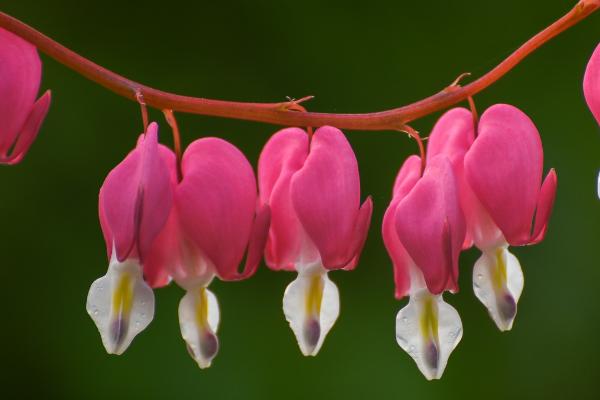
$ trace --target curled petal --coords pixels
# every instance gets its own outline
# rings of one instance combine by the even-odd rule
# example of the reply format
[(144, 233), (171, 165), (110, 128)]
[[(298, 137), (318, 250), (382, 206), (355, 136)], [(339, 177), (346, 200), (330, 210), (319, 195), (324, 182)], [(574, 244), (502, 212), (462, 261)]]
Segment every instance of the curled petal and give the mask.
[(438, 294), (447, 289), (457, 291), (458, 265), (458, 258), (465, 235), (465, 220), (459, 205), (456, 181), (450, 162), (445, 156), (437, 156), (429, 162), (424, 175), (416, 184), (407, 196), (398, 203), (395, 214), (395, 225), (399, 239), (414, 262), (422, 272), (429, 291), (434, 294)]
[(373, 207), (372, 199), (370, 195), (360, 208), (355, 229), (353, 241), (351, 247), (354, 256), (351, 260), (343, 269), (346, 270), (351, 270), (355, 268), (358, 263), (361, 254), (368, 234), (371, 220)]
[(360, 186), (357, 160), (349, 143), (341, 131), (333, 127), (326, 126), (318, 129), (313, 136), (310, 152), (302, 169), (293, 176), (291, 184), (291, 197), (297, 215), (305, 231), (319, 251), (324, 267), (328, 269), (344, 268), (356, 255), (355, 241), (360, 200)]
[(509, 105), (499, 104), (491, 107), (481, 116), (479, 127), (479, 134), (465, 158), (465, 175), (468, 183), (495, 223), (500, 229), (509, 244), (520, 245), (529, 243), (532, 223), (541, 183), (543, 156), (542, 146), (538, 131), (532, 121), (521, 110)]
[(151, 123), (144, 138), (138, 142), (138, 146), (116, 167), (109, 173), (100, 191), (99, 201), (101, 225), (104, 231), (104, 237), (114, 240), (117, 260), (122, 261), (131, 256), (143, 259), (168, 218), (172, 203), (172, 184), (167, 166), (159, 151), (157, 135), (158, 131), (158, 125)]
[(220, 278), (224, 280), (240, 280), (245, 279), (253, 275), (258, 267), (262, 259), (268, 235), (270, 222), (270, 208), (266, 205), (261, 205), (258, 210), (253, 224), (248, 246), (247, 256), (244, 268), (242, 272), (238, 272), (236, 269), (232, 269), (219, 271)]
[(395, 182), (393, 198), (385, 213), (382, 226), (382, 235), (385, 246), (392, 261), (394, 266), (395, 294), (396, 298), (400, 299), (410, 292), (410, 266), (412, 262), (398, 236), (395, 225), (397, 204), (410, 192), (420, 177), (421, 162), (419, 156), (411, 156), (405, 161), (398, 174)]
[(182, 229), (191, 244), (205, 256), (216, 269), (217, 274), (224, 279), (237, 275), (237, 270), (247, 247), (255, 219), (256, 200), (257, 194), (254, 173), (247, 159), (236, 147), (223, 140), (215, 138), (205, 138), (194, 141), (188, 148), (183, 156), (182, 167), (183, 179), (176, 191), (176, 204)]
[(594, 51), (587, 65), (584, 76), (583, 85), (584, 94), (588, 107), (600, 125), (600, 45), (598, 45)]
[(264, 147), (259, 160), (258, 175), (261, 203), (270, 205), (271, 211), (271, 224), (265, 251), (266, 264), (273, 269), (295, 270), (295, 262), (299, 259), (303, 244), (306, 239), (304, 231), (293, 207), (290, 188), (292, 176), (304, 165), (308, 152), (309, 146), (307, 133), (300, 128), (286, 128), (274, 134)]
[(46, 91), (42, 97), (34, 104), (17, 137), (10, 155), (6, 154), (4, 156), (0, 156), (0, 163), (5, 163), (11, 165), (19, 163), (27, 153), (34, 140), (35, 140), (49, 109), (51, 101), (51, 91)]
[(544, 181), (541, 188), (539, 195), (535, 218), (534, 229), (531, 242), (528, 244), (534, 244), (542, 241), (545, 236), (549, 219), (552, 211), (557, 189), (557, 176), (555, 170), (551, 169)]

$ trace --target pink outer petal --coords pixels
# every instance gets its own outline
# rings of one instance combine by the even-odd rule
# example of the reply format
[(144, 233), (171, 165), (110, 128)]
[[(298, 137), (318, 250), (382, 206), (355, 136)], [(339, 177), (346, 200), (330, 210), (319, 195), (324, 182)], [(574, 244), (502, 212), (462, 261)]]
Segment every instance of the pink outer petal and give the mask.
[(468, 183), (510, 245), (521, 245), (529, 242), (531, 225), (536, 206), (542, 175), (543, 153), (541, 141), (535, 125), (521, 110), (509, 105), (499, 104), (491, 107), (481, 116), (478, 136), (465, 158), (465, 175)]
[(1, 123), (0, 132), (0, 158), (5, 158), (21, 132), (27, 118), (31, 111), (39, 89), (41, 78), (41, 62), (35, 47), (12, 33), (0, 28), (0, 119)]
[(256, 184), (253, 170), (245, 156), (234, 146), (223, 140), (215, 138), (204, 138), (195, 141), (190, 145), (183, 156), (182, 167), (183, 179), (176, 192), (176, 205), (179, 213), (182, 230), (193, 245), (207, 257), (216, 269), (216, 273), (223, 279), (229, 279), (233, 276), (238, 277), (237, 268), (243, 256), (253, 228), (257, 196)]
[(416, 184), (407, 196), (398, 203), (395, 214), (395, 224), (398, 237), (409, 255), (422, 272), (429, 291), (437, 295), (446, 289), (457, 291), (458, 265), (458, 258), (465, 235), (466, 228), (463, 214), (460, 208), (456, 180), (449, 160), (444, 155), (436, 157), (429, 161), (424, 175)]
[(468, 198), (472, 197), (471, 190), (466, 181), (464, 175), (464, 157), (474, 140), (474, 123), (471, 111), (464, 108), (454, 108), (442, 115), (435, 125), (429, 137), (427, 151), (427, 159), (429, 160), (438, 155), (443, 154), (448, 157), (452, 165), (458, 183), (460, 200), (461, 205), (465, 214), (468, 228), (466, 237), (462, 247), (466, 249), (472, 246), (473, 242), (470, 232), (473, 228), (473, 226), (478, 224), (477, 220), (470, 219), (469, 215), (475, 215), (464, 208), (469, 204)]
[(584, 76), (583, 85), (584, 95), (589, 108), (599, 124), (600, 124), (600, 43), (594, 51), (588, 63)]
[(420, 177), (421, 162), (419, 156), (410, 156), (404, 163), (399, 172), (395, 181), (393, 198), (384, 215), (382, 227), (382, 235), (384, 244), (393, 263), (394, 268), (395, 292), (396, 299), (401, 299), (410, 292), (410, 265), (413, 263), (398, 237), (395, 224), (396, 218), (396, 212), (398, 204), (412, 189)]
[(294, 175), (291, 182), (291, 196), (296, 213), (306, 232), (318, 250), (325, 268), (330, 269), (344, 268), (356, 255), (356, 237), (360, 200), (360, 187), (358, 166), (353, 150), (342, 132), (336, 128), (326, 126), (317, 129), (312, 139), (310, 151), (303, 168)]
[(158, 126), (153, 122), (149, 127), (143, 141), (139, 142), (137, 147), (116, 167), (108, 175), (100, 191), (99, 201), (101, 225), (103, 229), (105, 238), (111, 238), (114, 242), (117, 258), (121, 261), (131, 256), (139, 258), (143, 261), (145, 254), (149, 251), (153, 241), (160, 232), (166, 221), (170, 211), (172, 202), (172, 186), (167, 166), (160, 154), (157, 137)]
[(35, 140), (48, 111), (51, 100), (51, 92), (47, 91), (33, 106), (21, 130), (16, 139), (13, 150), (10, 155), (0, 156), (0, 163), (12, 165), (19, 163), (24, 158), (33, 142)]
[(274, 134), (264, 147), (259, 160), (258, 169), (258, 177), (261, 203), (270, 205), (271, 211), (271, 226), (265, 251), (266, 264), (273, 270), (295, 270), (295, 263), (299, 259), (305, 237), (304, 231), (297, 217), (292, 203), (290, 187), (292, 176), (303, 166), (307, 156), (309, 147), (308, 134), (300, 128), (285, 128)]
[(545, 237), (547, 226), (552, 210), (556, 194), (557, 184), (557, 176), (555, 170), (551, 169), (544, 181), (541, 188), (539, 195), (534, 227), (534, 230), (530, 244), (540, 243)]

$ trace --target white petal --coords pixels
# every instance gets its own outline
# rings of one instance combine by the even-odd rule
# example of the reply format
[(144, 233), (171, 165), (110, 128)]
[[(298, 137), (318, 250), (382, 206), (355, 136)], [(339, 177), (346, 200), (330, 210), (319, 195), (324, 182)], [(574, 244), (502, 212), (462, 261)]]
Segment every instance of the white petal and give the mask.
[(218, 303), (215, 295), (203, 286), (189, 289), (180, 302), (178, 310), (181, 334), (186, 343), (188, 351), (200, 368), (208, 368), (218, 351), (219, 345), (218, 338), (216, 335), (220, 319), (220, 313)]
[(152, 290), (143, 279), (142, 268), (136, 260), (127, 260), (120, 262), (113, 258), (110, 264), (106, 275), (93, 282), (89, 290), (86, 307), (88, 313), (95, 323), (100, 333), (105, 350), (111, 354), (121, 354), (128, 348), (135, 336), (147, 327), (154, 317), (154, 295)]
[(600, 199), (600, 173), (599, 171), (597, 186), (597, 194)]
[(517, 311), (517, 303), (521, 295), (524, 285), (524, 276), (518, 259), (504, 246), (483, 253), (476, 263), (473, 272), (473, 286), (475, 294), (480, 301), (484, 304), (493, 320), (501, 331), (511, 330)]
[(419, 369), (428, 380), (441, 378), (450, 355), (462, 338), (462, 323), (458, 312), (451, 306), (443, 301), (442, 295), (433, 295), (424, 289), (410, 295), (409, 303), (397, 314), (396, 323), (396, 338), (399, 346), (409, 354), (415, 361)]
[(317, 269), (313, 269), (300, 272), (296, 280), (289, 284), (285, 291), (283, 301), (283, 308), (286, 319), (295, 335), (302, 353), (306, 356), (315, 356), (320, 349), (326, 336), (334, 324), (339, 314), (339, 293), (337, 287), (327, 276), (327, 271), (321, 267)]

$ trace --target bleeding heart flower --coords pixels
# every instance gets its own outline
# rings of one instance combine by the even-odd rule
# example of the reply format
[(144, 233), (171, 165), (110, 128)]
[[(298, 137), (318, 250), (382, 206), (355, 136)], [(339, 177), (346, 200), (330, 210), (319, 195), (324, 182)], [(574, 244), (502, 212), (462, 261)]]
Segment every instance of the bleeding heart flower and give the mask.
[(317, 129), (311, 140), (304, 130), (297, 128), (287, 128), (276, 133), (265, 146), (260, 156), (258, 172), (261, 202), (271, 207), (272, 219), (265, 253), (266, 263), (271, 269), (297, 271), (299, 277), (286, 288), (283, 301), (284, 313), (304, 355), (316, 355), (339, 314), (339, 295), (337, 287), (327, 276), (328, 271), (336, 269), (352, 270), (356, 265), (368, 232), (372, 211), (372, 202), (370, 197), (360, 206), (360, 185), (357, 161), (350, 145), (341, 131), (333, 127), (326, 126)]
[[(589, 108), (600, 125), (600, 45), (598, 45), (594, 51), (588, 63), (584, 76), (583, 85), (584, 95)], [(600, 174), (598, 177), (598, 182), (597, 193), (600, 198)]]
[(151, 123), (145, 135), (141, 136), (135, 149), (118, 165), (110, 172), (100, 190), (99, 199), (99, 215), (110, 261), (107, 274), (98, 279), (91, 285), (87, 301), (87, 311), (96, 324), (107, 352), (113, 354), (122, 354), (130, 344), (135, 336), (148, 326), (154, 316), (154, 296), (151, 287), (161, 286), (168, 282), (168, 274), (147, 269), (146, 264), (153, 242), (165, 224), (171, 208), (172, 200), (171, 180), (166, 160), (169, 150), (157, 143), (158, 125)]
[(415, 360), (419, 369), (428, 380), (438, 379), (442, 376), (450, 354), (462, 339), (462, 324), (457, 311), (443, 300), (443, 292), (447, 290), (453, 292), (458, 291), (458, 259), (466, 231), (464, 216), (460, 207), (457, 183), (449, 160), (444, 155), (430, 159), (421, 177), (421, 158), (412, 155), (405, 162), (399, 172), (394, 185), (392, 200), (385, 214), (382, 227), (384, 243), (393, 262), (397, 299), (410, 295), (410, 301), (396, 316), (396, 336), (398, 344)]
[[(220, 314), (216, 296), (206, 288), (215, 276), (226, 281), (240, 280), (250, 277), (256, 270), (261, 260), (269, 226), (270, 214), (268, 205), (257, 207), (257, 192), (255, 175), (249, 162), (238, 149), (226, 141), (215, 138), (204, 138), (195, 141), (188, 147), (182, 158), (182, 180), (177, 182), (175, 157), (172, 151), (168, 164), (174, 196), (173, 206), (166, 225), (154, 243), (145, 265), (145, 271), (167, 271), (186, 292), (179, 305), (180, 329), (190, 354), (201, 368), (209, 367), (218, 350), (218, 339), (216, 335), (220, 318)], [(248, 249), (244, 269), (238, 273), (238, 266)]]
[(0, 28), (0, 163), (12, 165), (21, 162), (36, 137), (49, 108), (51, 99), (50, 91), (45, 92), (43, 96), (36, 101), (41, 79), (41, 62), (35, 47), (12, 33)]
[(517, 258), (508, 251), (508, 245), (518, 246), (539, 243), (545, 235), (555, 196), (557, 181), (555, 170), (551, 170), (542, 184), (543, 152), (539, 134), (533, 122), (521, 111), (511, 105), (499, 104), (491, 107), (482, 115), (478, 125), (478, 135), (475, 139), (472, 113), (462, 108), (453, 109), (440, 118), (429, 139), (428, 157), (434, 157), (439, 154), (445, 154), (453, 160), (453, 168), (458, 177), (462, 207), (466, 217), (469, 236), (483, 254), (476, 263), (473, 273), (474, 292), (487, 309), (500, 330), (510, 330), (517, 312), (517, 303), (522, 292), (524, 281), (522, 270)]

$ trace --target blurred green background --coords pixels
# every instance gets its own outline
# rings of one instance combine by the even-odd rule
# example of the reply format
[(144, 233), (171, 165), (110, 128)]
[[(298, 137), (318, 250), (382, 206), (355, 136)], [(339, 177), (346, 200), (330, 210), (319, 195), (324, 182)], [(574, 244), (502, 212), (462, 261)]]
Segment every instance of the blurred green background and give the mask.
[[(294, 274), (261, 269), (252, 279), (237, 283), (214, 282), (212, 288), (221, 303), (220, 352), (211, 369), (200, 371), (188, 355), (179, 333), (177, 303), (184, 292), (174, 285), (157, 291), (156, 319), (122, 357), (108, 356), (84, 307), (89, 284), (106, 271), (107, 263), (97, 217), (97, 192), (105, 176), (133, 146), (142, 126), (137, 105), (108, 92), (44, 56), (43, 87), (53, 89), (53, 105), (39, 138), (21, 166), (1, 168), (0, 239), (2, 253), (0, 398), (108, 399), (128, 398), (217, 399), (343, 399), (600, 398), (600, 312), (599, 285), (600, 204), (595, 189), (600, 160), (600, 130), (585, 105), (581, 89), (584, 67), (600, 36), (600, 12), (542, 48), (496, 84), (475, 98), (481, 112), (494, 102), (511, 102), (532, 117), (543, 136), (546, 169), (557, 168), (560, 188), (547, 240), (538, 246), (514, 249), (524, 268), (526, 283), (513, 332), (499, 333), (471, 291), (471, 268), (478, 254), (474, 249), (461, 255), (461, 293), (445, 297), (461, 313), (465, 337), (454, 352), (441, 382), (426, 382), (411, 359), (395, 344), (395, 314), (405, 304), (394, 300), (391, 263), (381, 242), (380, 225), (398, 167), (416, 148), (413, 141), (392, 132), (346, 132), (360, 163), (363, 197), (370, 193), (376, 202), (371, 232), (359, 267), (353, 273), (335, 272), (330, 275), (341, 291), (341, 315), (317, 358), (302, 358), (281, 310), (282, 293)], [(165, 90), (204, 97), (245, 101), (282, 101), (287, 96), (317, 95), (307, 106), (313, 111), (366, 112), (399, 106), (437, 92), (466, 70), (479, 77), (525, 40), (575, 5), (575, 1), (550, 0), (460, 1), (243, 1), (143, 1), (3, 0), (0, 9), (19, 18), (85, 56), (128, 77)], [(262, 146), (277, 127), (258, 123), (179, 115), (184, 141), (215, 134), (240, 147), (255, 166)], [(414, 127), (426, 135), (439, 114), (414, 122)], [(153, 110), (152, 117), (161, 123), (163, 142), (171, 143), (162, 115)]]

